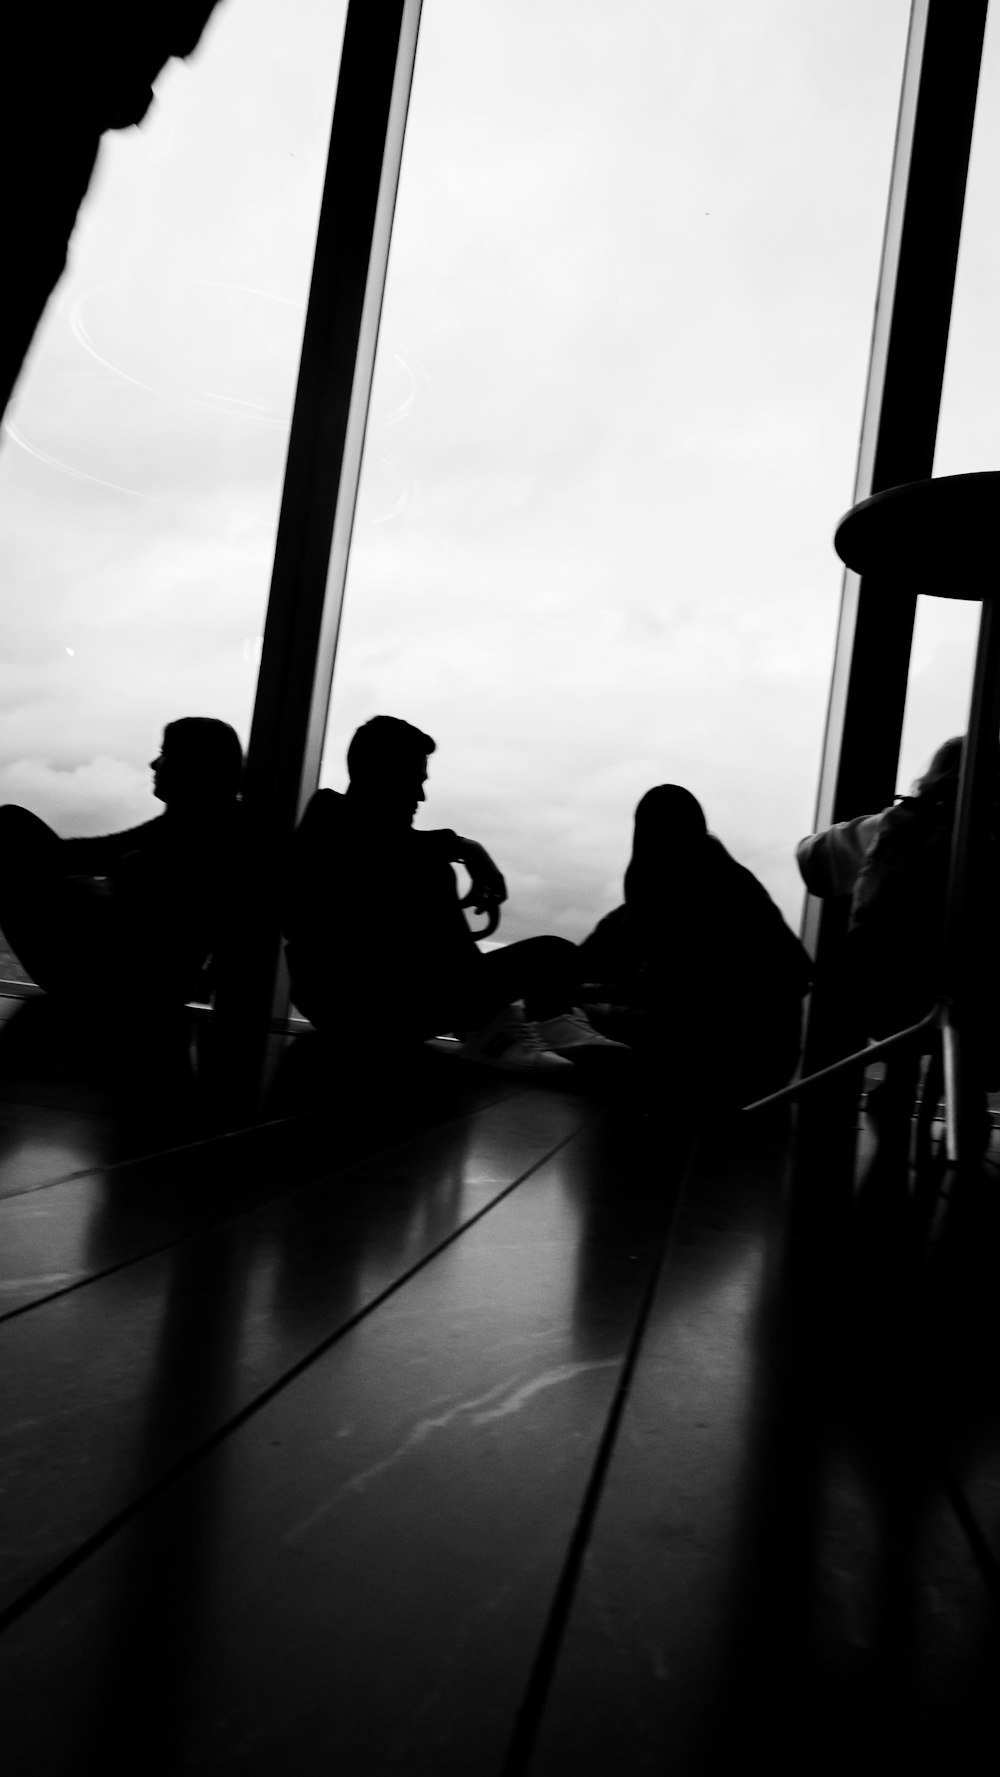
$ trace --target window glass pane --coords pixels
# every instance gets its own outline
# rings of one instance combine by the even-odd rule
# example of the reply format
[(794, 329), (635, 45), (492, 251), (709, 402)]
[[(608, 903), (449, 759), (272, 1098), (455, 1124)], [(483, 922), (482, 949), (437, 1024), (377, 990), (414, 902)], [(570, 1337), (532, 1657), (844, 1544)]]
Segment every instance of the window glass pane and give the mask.
[(0, 801), (24, 803), (66, 835), (120, 829), (155, 814), (148, 767), (165, 721), (188, 713), (222, 716), (247, 739), (303, 321), (347, 0), (232, 0), (218, 7), (190, 60), (168, 63), (142, 126), (104, 135), (97, 170), (71, 242), (69, 268), (50, 302), (7, 417), (0, 457), (0, 553), (5, 565), (0, 621)]
[(677, 4), (624, 0), (613, 6), (569, 0), (427, 0), (421, 31), (323, 780), (340, 788), (351, 730), (375, 712), (404, 716), (437, 737), (423, 824), (452, 826), (483, 841), (503, 868), (512, 894), (501, 937), (549, 930), (580, 938), (620, 896), (635, 801), (652, 783), (683, 782), (702, 799), (712, 828), (797, 920), (801, 896), (792, 847), (810, 829), (840, 585), (831, 535), (851, 496), (908, 15), (907, 0)]
[(1000, 465), (1000, 332), (996, 320), (1000, 296), (1000, 246), (996, 225), (997, 169), (1000, 164), (1000, 13), (992, 6), (988, 14), (968, 180), (934, 470), (935, 476), (994, 468)]
[(967, 723), (980, 605), (920, 596), (917, 602), (917, 614), (910, 665), (897, 785), (899, 793), (906, 794), (925, 769), (940, 743), (953, 735), (964, 733)]

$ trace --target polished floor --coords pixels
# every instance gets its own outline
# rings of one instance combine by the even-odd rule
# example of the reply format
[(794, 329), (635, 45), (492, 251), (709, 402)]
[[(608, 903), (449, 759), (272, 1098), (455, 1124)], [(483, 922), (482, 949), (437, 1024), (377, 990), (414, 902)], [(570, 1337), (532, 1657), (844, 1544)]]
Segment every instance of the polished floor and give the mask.
[(999, 1291), (1000, 1173), (994, 1158), (960, 1188), (933, 1169), (919, 1180), (864, 1136), (855, 1177), (838, 1183), (820, 1143), (792, 1168), (786, 1134), (749, 1123), (696, 1129), (690, 1103), (600, 1075), (555, 1091), (465, 1066), (443, 1045), (400, 1067), (343, 1072), (310, 1034), (275, 1044), (271, 1093), (255, 1127), (230, 1126), (210, 1112), (184, 1052), (148, 1059), (126, 1033), (65, 1026), (46, 1001), (0, 1001), (0, 1388), (0, 1747), (10, 1772), (397, 1773), (422, 1777), (725, 1772), (747, 1764), (783, 1771), (978, 1771), (996, 1718), (1000, 1539)]

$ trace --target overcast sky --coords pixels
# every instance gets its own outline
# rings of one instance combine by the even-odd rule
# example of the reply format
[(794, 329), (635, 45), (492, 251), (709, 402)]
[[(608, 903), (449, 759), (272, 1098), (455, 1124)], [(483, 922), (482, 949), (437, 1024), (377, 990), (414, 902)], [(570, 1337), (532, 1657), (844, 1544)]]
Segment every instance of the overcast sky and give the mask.
[[(580, 937), (619, 897), (635, 800), (652, 782), (685, 782), (704, 802), (711, 826), (797, 921), (800, 898), (791, 847), (810, 826), (841, 577), (829, 539), (851, 493), (908, 10), (899, 0), (425, 0), (324, 780), (341, 786), (346, 740), (373, 713), (401, 714), (437, 736), (424, 823), (455, 826), (490, 846), (512, 889), (504, 937), (549, 930)], [(220, 714), (247, 732), (344, 9), (323, 0), (223, 0), (196, 56), (166, 70), (144, 126), (107, 138), (70, 259), (11, 410), (0, 456), (0, 549), (3, 566), (0, 798), (28, 803), (66, 832), (102, 831), (154, 813), (146, 768), (164, 721), (184, 713)], [(997, 375), (994, 118), (979, 124), (938, 469), (995, 467), (997, 440), (982, 382)], [(967, 669), (969, 613), (920, 623), (903, 778), (960, 719)]]

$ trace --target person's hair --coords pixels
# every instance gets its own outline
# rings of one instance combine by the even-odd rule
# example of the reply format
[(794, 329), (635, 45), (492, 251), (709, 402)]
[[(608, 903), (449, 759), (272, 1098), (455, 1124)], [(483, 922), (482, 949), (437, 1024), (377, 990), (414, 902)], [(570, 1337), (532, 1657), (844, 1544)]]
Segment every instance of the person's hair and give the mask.
[(955, 790), (959, 776), (964, 748), (964, 736), (955, 736), (940, 745), (935, 752), (925, 773), (913, 783), (911, 794), (918, 798), (934, 797), (943, 792)]
[(635, 840), (641, 846), (652, 844), (657, 846), (682, 844), (704, 837), (707, 832), (707, 824), (701, 805), (690, 791), (679, 785), (665, 784), (654, 787), (644, 794), (636, 807), (634, 819)]
[(707, 824), (700, 804), (690, 791), (679, 785), (658, 785), (644, 794), (635, 809), (633, 847), (624, 882), (626, 904), (638, 905), (647, 889), (658, 893), (662, 886), (663, 874), (676, 857), (707, 837)]
[(430, 736), (402, 719), (380, 715), (372, 718), (357, 729), (347, 749), (347, 763), (348, 775), (352, 782), (367, 777), (391, 775), (403, 768), (420, 763), (436, 750), (436, 743)]
[(186, 773), (191, 772), (193, 782), (206, 797), (235, 797), (240, 793), (243, 771), (243, 751), (238, 735), (230, 725), (219, 719), (204, 717), (186, 717), (169, 722), (163, 730), (163, 752), (168, 753), (173, 764)]

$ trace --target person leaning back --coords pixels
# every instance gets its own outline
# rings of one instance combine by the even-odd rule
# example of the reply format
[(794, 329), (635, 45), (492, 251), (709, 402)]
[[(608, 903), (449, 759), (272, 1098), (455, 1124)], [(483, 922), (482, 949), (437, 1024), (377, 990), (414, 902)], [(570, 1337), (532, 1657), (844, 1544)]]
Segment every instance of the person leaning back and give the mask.
[(50, 994), (154, 1008), (203, 996), (210, 988), (212, 957), (227, 927), (238, 882), (243, 757), (238, 735), (227, 723), (212, 718), (188, 717), (167, 724), (160, 752), (151, 763), (154, 795), (165, 805), (163, 814), (133, 829), (91, 838), (62, 839), (34, 813), (13, 804), (0, 808), (0, 928), (31, 978)]

